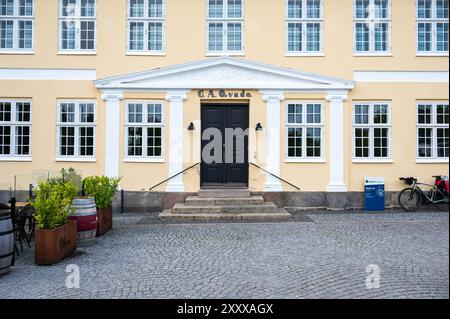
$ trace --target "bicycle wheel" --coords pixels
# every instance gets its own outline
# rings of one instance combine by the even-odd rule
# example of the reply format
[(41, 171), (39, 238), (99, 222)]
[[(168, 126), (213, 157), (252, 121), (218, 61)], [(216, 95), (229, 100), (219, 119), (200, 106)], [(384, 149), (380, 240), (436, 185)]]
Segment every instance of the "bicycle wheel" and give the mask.
[(398, 201), (401, 208), (406, 211), (417, 211), (422, 205), (422, 194), (419, 190), (411, 188), (406, 188), (401, 191), (398, 196)]

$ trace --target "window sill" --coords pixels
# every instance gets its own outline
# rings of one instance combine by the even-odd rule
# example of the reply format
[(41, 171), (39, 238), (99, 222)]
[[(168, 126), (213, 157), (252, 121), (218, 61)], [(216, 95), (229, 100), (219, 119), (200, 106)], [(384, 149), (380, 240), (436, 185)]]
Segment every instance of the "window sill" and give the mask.
[(359, 164), (391, 164), (395, 162), (391, 159), (354, 159), (353, 158), (352, 163)]
[(305, 52), (299, 52), (297, 53), (285, 53), (285, 57), (325, 57), (325, 54), (322, 52), (309, 52), (311, 53)]
[(288, 158), (283, 161), (286, 163), (326, 163), (325, 159), (321, 158), (316, 159), (310, 158), (312, 159), (302, 159)]
[(416, 159), (416, 163), (421, 164), (449, 164), (449, 159)]
[(0, 50), (0, 54), (3, 55), (33, 55), (36, 53), (33, 51), (29, 51), (11, 50)]
[(391, 53), (353, 53), (353, 56), (356, 57), (393, 57), (393, 54)]
[(166, 56), (165, 52), (138, 52), (128, 51), (127, 53), (126, 51), (126, 56)]
[(89, 55), (93, 56), (97, 55), (97, 52), (95, 51), (77, 51), (73, 50), (75, 51), (58, 51), (57, 54), (60, 55)]
[(420, 52), (416, 52), (416, 57), (449, 57), (449, 53), (448, 52), (444, 53), (433, 52), (425, 53)]
[(16, 157), (10, 156), (12, 157), (0, 157), (0, 162), (32, 162), (32, 158), (30, 157)]
[(74, 157), (72, 158), (57, 158), (56, 157), (55, 162), (84, 162), (93, 163), (97, 162), (96, 158), (84, 158)]
[(163, 163), (165, 162), (164, 158), (126, 158), (122, 161), (125, 163)]
[(218, 53), (212, 52), (208, 52), (204, 55), (207, 57), (220, 56), (245, 56), (244, 52), (216, 52)]

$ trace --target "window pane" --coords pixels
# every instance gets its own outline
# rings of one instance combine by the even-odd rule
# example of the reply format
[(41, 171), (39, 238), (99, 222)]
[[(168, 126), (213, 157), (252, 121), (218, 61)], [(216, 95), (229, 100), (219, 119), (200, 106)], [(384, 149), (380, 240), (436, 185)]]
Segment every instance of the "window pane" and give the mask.
[(388, 122), (388, 105), (384, 104), (374, 104), (373, 109), (374, 114), (373, 123), (376, 124), (387, 124)]
[(307, 158), (308, 157), (320, 157), (321, 155), (321, 128), (307, 128), (306, 147)]
[(432, 157), (432, 145), (433, 133), (432, 135), (433, 129), (431, 128), (419, 128), (418, 131), (418, 156), (421, 157)]
[(302, 1), (300, 0), (288, 0), (288, 18), (297, 19), (301, 18), (302, 16)]
[(321, 6), (320, 4), (321, 0), (307, 0), (307, 18), (311, 19), (312, 18), (321, 18)]
[(148, 42), (148, 47), (150, 51), (162, 51), (163, 47), (162, 46), (163, 39), (162, 28), (162, 22), (158, 22), (154, 23), (155, 22), (151, 22), (149, 23)]
[(436, 105), (436, 117), (437, 115), (436, 122), (438, 124), (449, 124), (449, 105), (447, 104), (438, 104), (440, 105)]
[(437, 157), (449, 157), (449, 129), (447, 128), (437, 128)]
[(449, 2), (448, 0), (436, 0), (436, 17), (439, 19), (446, 19), (448, 18)]
[(142, 128), (140, 127), (129, 127), (128, 130), (128, 142), (127, 146), (128, 152), (127, 151), (128, 156), (142, 156)]
[(418, 105), (418, 123), (421, 124), (431, 124), (432, 118), (432, 105)]
[(95, 43), (95, 22), (93, 21), (81, 21), (80, 25), (81, 25), (80, 39), (81, 43), (80, 44), (80, 48), (83, 50), (92, 50), (96, 47), (94, 47)]
[(32, 47), (32, 42), (33, 22), (28, 20), (26, 21), (19, 21), (19, 42), (18, 44), (20, 49), (31, 49)]
[(439, 51), (448, 51), (449, 49), (449, 26), (448, 22), (446, 23), (437, 23), (436, 26), (436, 50)]
[(355, 128), (355, 157), (358, 158), (365, 158), (369, 157), (369, 128)]
[(208, 30), (209, 28), (208, 37), (208, 50), (211, 51), (222, 51), (223, 49), (223, 24), (221, 23), (209, 23)]
[(61, 103), (60, 106), (60, 122), (64, 123), (75, 122), (75, 104), (73, 103)]
[(321, 122), (321, 105), (319, 104), (307, 104), (307, 121), (305, 122), (309, 123), (320, 124)]
[(95, 7), (96, 3), (95, 0), (81, 0), (81, 16), (84, 17), (95, 17)]
[(298, 52), (302, 51), (302, 24), (300, 23), (288, 23), (288, 51), (291, 52)]
[(384, 157), (384, 158), (388, 157), (388, 149), (389, 133), (389, 129), (387, 128), (374, 128), (374, 157), (377, 158)]
[(80, 127), (79, 130), (79, 140), (80, 152), (80, 156), (93, 156), (94, 154), (94, 128), (92, 127)]
[(144, 0), (130, 0), (130, 9), (129, 11), (130, 17), (144, 17)]
[(209, 0), (209, 4), (208, 9), (209, 18), (222, 18), (223, 16), (223, 0)]
[(228, 23), (227, 26), (227, 50), (230, 51), (241, 51), (241, 23)]
[(302, 128), (288, 128), (288, 157), (302, 157)]
[(228, 18), (241, 18), (242, 16), (242, 0), (226, 0), (228, 1), (227, 6), (228, 4), (228, 9), (227, 14)]
[(368, 0), (356, 0), (355, 3), (355, 18), (360, 19), (368, 18), (369, 16), (369, 9), (370, 1)]
[(75, 154), (75, 128), (73, 127), (60, 127), (60, 155), (63, 156), (74, 156)]
[(95, 122), (94, 105), (95, 104), (89, 103), (81, 103), (80, 106), (80, 122), (85, 123), (93, 123)]
[(11, 127), (9, 126), (0, 126), (0, 155), (10, 155), (11, 149)]
[(20, 0), (19, 3), (19, 15), (22, 16), (33, 16), (33, 0)]
[(389, 0), (374, 0), (374, 14), (375, 18), (384, 19), (390, 18), (389, 17), (389, 9), (390, 11), (389, 4)]
[(355, 116), (354, 123), (357, 124), (369, 124), (369, 105), (365, 104), (366, 105), (357, 104), (359, 105), (355, 105), (355, 109), (354, 116)]
[(432, 49), (432, 24), (430, 23), (418, 23), (418, 51), (431, 51)]
[(77, 7), (76, 0), (62, 0), (62, 10), (61, 15), (65, 17), (74, 17), (78, 16), (77, 9), (78, 11)]
[(0, 15), (5, 16), (10, 15), (8, 16), (13, 16), (14, 14), (14, 0), (0, 0)]
[(321, 24), (319, 23), (307, 23), (307, 51), (316, 51), (314, 52), (320, 51), (320, 30)]
[(370, 32), (369, 31), (369, 26), (365, 23), (356, 23), (355, 27), (356, 31), (356, 51), (359, 52), (363, 52), (368, 51), (370, 50), (369, 39)]
[(29, 103), (18, 102), (17, 104), (16, 102), (16, 121), (21, 122), (30, 122), (31, 120), (31, 104)]
[(144, 50), (144, 23), (142, 22), (130, 22), (130, 28), (129, 45), (129, 49), (132, 50), (140, 51)]
[(11, 121), (11, 103), (9, 102), (0, 102), (0, 122), (7, 122)]
[(61, 43), (62, 49), (65, 49), (72, 50), (76, 48), (75, 44), (76, 38), (76, 23), (72, 21), (62, 21), (61, 24), (61, 33), (62, 31), (61, 39)]
[(0, 48), (5, 49), (12, 49), (13, 47), (13, 21), (11, 20), (0, 20)]
[(160, 128), (147, 128), (147, 156), (161, 156), (161, 152), (162, 148), (161, 146), (162, 142), (161, 140), (162, 138), (162, 129)]
[(432, 0), (417, 0), (417, 15), (419, 19), (427, 18), (431, 18)]
[(376, 23), (374, 29), (374, 45), (375, 51), (380, 52), (388, 51), (388, 36), (389, 24), (387, 23)]
[(163, 16), (163, 0), (149, 0), (149, 17), (154, 18), (162, 18)]
[(131, 123), (142, 123), (143, 118), (142, 113), (142, 104), (128, 104), (128, 122)]
[(162, 123), (162, 106), (159, 104), (149, 104), (147, 105), (148, 111), (148, 123)]
[(16, 155), (29, 155), (30, 153), (30, 127), (28, 126), (17, 126), (16, 129)]

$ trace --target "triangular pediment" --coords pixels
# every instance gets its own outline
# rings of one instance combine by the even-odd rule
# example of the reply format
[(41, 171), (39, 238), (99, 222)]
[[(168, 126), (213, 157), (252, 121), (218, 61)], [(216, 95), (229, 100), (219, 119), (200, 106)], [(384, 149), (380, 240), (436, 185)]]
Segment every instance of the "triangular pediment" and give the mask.
[(102, 89), (164, 90), (171, 89), (193, 89), (214, 88), (237, 89), (256, 89), (263, 90), (267, 89), (288, 90), (348, 90), (353, 88), (354, 82), (299, 71), (230, 57), (220, 57), (190, 63), (150, 70), (142, 72), (100, 79), (95, 82), (97, 88)]

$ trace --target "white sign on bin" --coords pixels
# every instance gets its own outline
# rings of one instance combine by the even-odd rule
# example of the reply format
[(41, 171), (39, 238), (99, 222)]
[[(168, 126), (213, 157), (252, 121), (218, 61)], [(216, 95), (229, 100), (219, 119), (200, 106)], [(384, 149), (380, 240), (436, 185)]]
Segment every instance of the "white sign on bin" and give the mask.
[(384, 177), (365, 177), (365, 185), (384, 185)]

